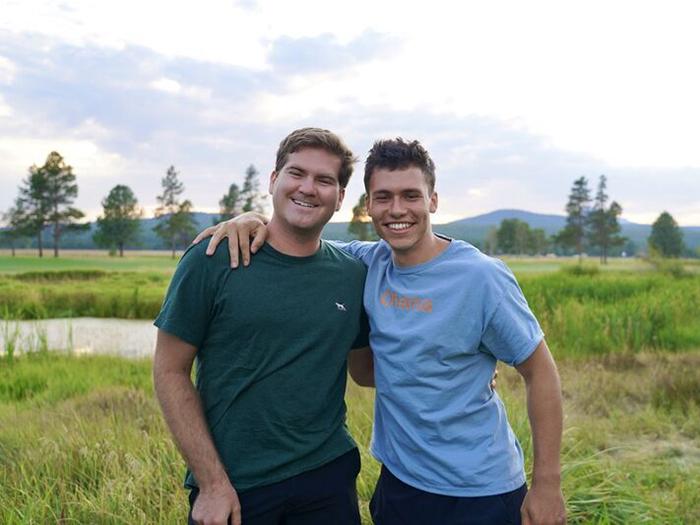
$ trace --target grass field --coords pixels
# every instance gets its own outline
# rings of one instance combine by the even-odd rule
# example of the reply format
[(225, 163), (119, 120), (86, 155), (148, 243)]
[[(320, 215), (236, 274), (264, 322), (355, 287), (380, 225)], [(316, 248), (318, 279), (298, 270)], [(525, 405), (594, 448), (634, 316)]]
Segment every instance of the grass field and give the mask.
[[(11, 360), (0, 358), (0, 487), (0, 524), (86, 523), (95, 524), (180, 523), (186, 513), (186, 499), (181, 483), (184, 466), (170, 439), (153, 398), (149, 362), (107, 357), (74, 357), (39, 351)], [(628, 523), (675, 524), (700, 523), (700, 382), (697, 371), (700, 366), (700, 353), (680, 353), (563, 360), (559, 363), (564, 389), (566, 420), (562, 455), (564, 488), (570, 523), (619, 524)], [(348, 424), (361, 449), (363, 467), (358, 484), (364, 523), (370, 523), (367, 506), (379, 469), (367, 452), (371, 426), (373, 391), (348, 385)], [(510, 420), (525, 449), (529, 472), (532, 456), (521, 380), (512, 370), (502, 367), (498, 390), (508, 409)]]
[[(601, 270), (594, 260), (581, 267), (570, 259), (507, 259), (544, 329), (562, 375), (566, 417), (563, 453), (563, 482), (571, 523), (700, 523), (700, 363), (700, 266), (697, 261), (649, 263), (637, 260), (615, 260)], [(0, 523), (180, 523), (187, 509), (181, 485), (183, 464), (165, 429), (152, 395), (149, 362), (107, 357), (75, 357), (47, 352), (45, 343), (25, 354), (9, 356), (10, 345), (0, 349), (0, 488)], [(0, 256), (0, 317), (5, 328), (15, 319), (88, 316), (152, 319), (157, 313), (175, 263), (168, 255), (138, 254), (119, 259), (93, 252), (43, 258)], [(364, 466), (358, 484), (364, 521), (369, 524), (367, 506), (379, 468), (366, 452), (371, 430), (373, 391), (350, 385), (348, 395), (349, 427), (360, 445)], [(531, 448), (521, 380), (512, 370), (502, 367), (498, 390), (508, 407), (510, 420), (525, 449), (529, 467)]]
[(85, 250), (65, 250), (60, 253), (60, 257), (54, 258), (52, 253), (45, 253), (44, 257), (40, 258), (32, 251), (23, 250), (14, 257), (10, 256), (6, 250), (0, 250), (0, 274), (11, 274), (27, 272), (88, 270), (117, 271), (137, 271), (162, 272), (171, 275), (176, 265), (178, 259), (172, 259), (169, 253), (149, 251), (145, 252), (126, 252), (125, 257), (110, 257), (105, 251)]

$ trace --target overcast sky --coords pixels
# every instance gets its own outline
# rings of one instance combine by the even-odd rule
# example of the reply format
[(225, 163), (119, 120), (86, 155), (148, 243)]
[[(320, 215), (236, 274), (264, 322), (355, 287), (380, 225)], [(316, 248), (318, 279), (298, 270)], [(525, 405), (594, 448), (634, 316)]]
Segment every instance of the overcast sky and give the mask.
[[(304, 126), (328, 127), (342, 135), (362, 160), (375, 138), (401, 136), (420, 139), (431, 152), (438, 169), (439, 210), (434, 222), (443, 222), (507, 207), (561, 215), (573, 179), (585, 174), (594, 190), (599, 174), (607, 174), (609, 195), (623, 206), (623, 218), (648, 224), (666, 209), (683, 225), (700, 225), (700, 32), (697, 28), (700, 12), (694, 1), (491, 1), (486, 2), (354, 0), (350, 2), (316, 1), (185, 1), (2, 0), (0, 19), (0, 211), (10, 207), (31, 164), (42, 164), (51, 150), (58, 150), (73, 167), (81, 190), (76, 204), (94, 218), (100, 211), (100, 201), (116, 183), (130, 185), (144, 207), (151, 210), (167, 167), (174, 164), (197, 211), (212, 211), (231, 182), (241, 183), (247, 166), (254, 163), (266, 184), (278, 143), (290, 130)], [(362, 189), (360, 162), (343, 207), (334, 220), (348, 220)]]

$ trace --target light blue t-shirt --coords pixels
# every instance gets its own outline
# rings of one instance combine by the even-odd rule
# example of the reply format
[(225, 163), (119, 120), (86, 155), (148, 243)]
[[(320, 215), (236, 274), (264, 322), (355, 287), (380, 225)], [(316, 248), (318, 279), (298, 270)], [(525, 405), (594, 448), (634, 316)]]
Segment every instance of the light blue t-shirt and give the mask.
[(365, 308), (370, 318), (370, 343), (374, 353), (376, 392), (374, 424), (371, 453), (396, 476), (407, 484), (428, 492), (452, 496), (473, 497), (499, 494), (519, 488), (525, 481), (522, 450), (508, 422), (502, 401), (490, 386), (497, 360), (516, 366), (526, 360), (543, 339), (543, 333), (511, 272), (501, 261), (488, 257), (466, 242), (453, 240), (442, 253), (426, 263), (409, 267), (398, 267), (392, 262), (390, 246), (384, 240), (377, 243), (338, 243), (339, 247), (360, 258), (368, 267), (364, 296)]

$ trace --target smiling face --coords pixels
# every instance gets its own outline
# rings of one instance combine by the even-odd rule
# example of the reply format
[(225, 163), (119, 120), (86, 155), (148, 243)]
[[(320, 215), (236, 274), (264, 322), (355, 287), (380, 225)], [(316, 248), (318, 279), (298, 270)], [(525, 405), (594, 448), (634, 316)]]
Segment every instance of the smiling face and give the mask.
[(415, 264), (429, 259), (433, 254), (433, 235), (429, 216), (437, 210), (437, 194), (429, 189), (424, 173), (418, 167), (409, 166), (402, 169), (391, 170), (384, 168), (375, 168), (369, 181), (368, 211), (378, 235), (388, 242), (395, 256), (404, 264)]
[(285, 163), (281, 170), (271, 172), (269, 191), (272, 196), (274, 217), (285, 230), (304, 235), (319, 235), (324, 226), (341, 206), (345, 190), (339, 185), (339, 175), (341, 160), (338, 156), (319, 148), (305, 148), (289, 154)]

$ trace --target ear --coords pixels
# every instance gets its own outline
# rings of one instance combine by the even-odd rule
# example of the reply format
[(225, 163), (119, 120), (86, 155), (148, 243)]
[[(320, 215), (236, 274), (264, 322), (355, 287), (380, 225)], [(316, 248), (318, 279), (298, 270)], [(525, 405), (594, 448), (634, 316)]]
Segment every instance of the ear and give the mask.
[(345, 188), (340, 188), (339, 191), (338, 203), (335, 209), (336, 212), (340, 210), (345, 194)]
[(438, 203), (438, 196), (437, 192), (434, 191), (430, 197), (429, 202), (429, 209), (430, 213), (435, 213), (437, 209)]
[(278, 177), (278, 172), (274, 170), (273, 170), (270, 175), (269, 186), (268, 190), (269, 194), (273, 194), (274, 184), (276, 181)]

